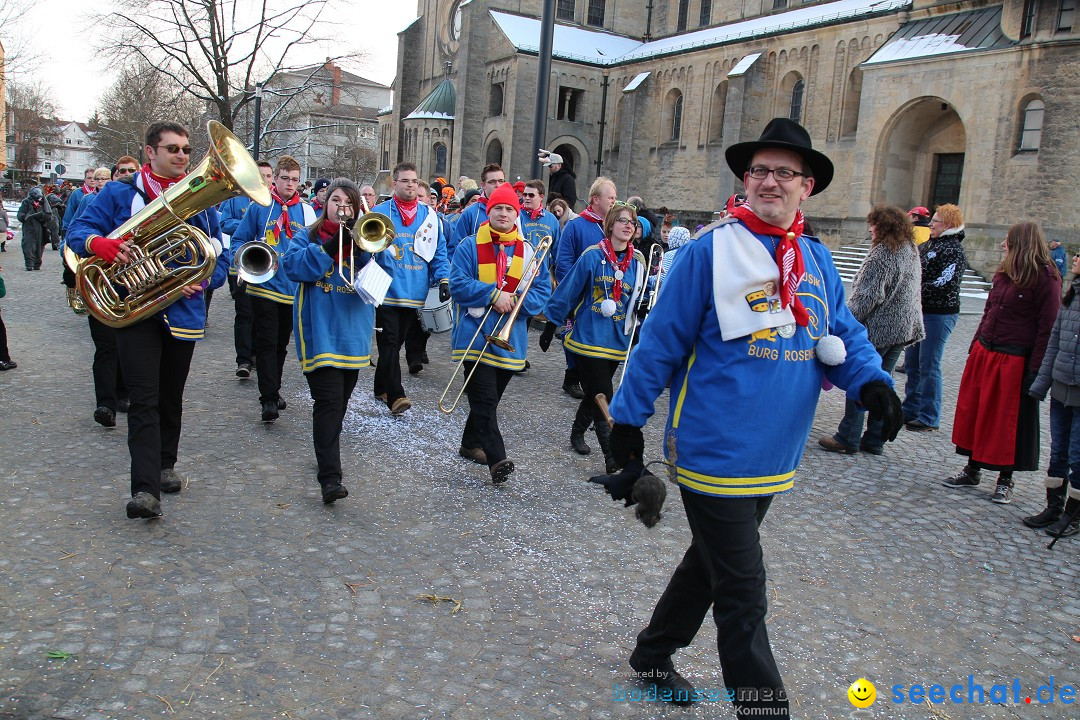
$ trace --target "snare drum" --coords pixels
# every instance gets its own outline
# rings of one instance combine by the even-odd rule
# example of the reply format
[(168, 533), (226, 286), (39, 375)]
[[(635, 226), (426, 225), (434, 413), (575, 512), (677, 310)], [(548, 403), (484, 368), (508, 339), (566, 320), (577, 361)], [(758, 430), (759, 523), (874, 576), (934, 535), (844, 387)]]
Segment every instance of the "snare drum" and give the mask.
[(439, 300), (439, 289), (436, 287), (429, 290), (424, 307), (418, 310), (420, 325), (425, 332), (432, 333), (442, 333), (452, 330), (452, 300), (447, 299), (444, 303)]

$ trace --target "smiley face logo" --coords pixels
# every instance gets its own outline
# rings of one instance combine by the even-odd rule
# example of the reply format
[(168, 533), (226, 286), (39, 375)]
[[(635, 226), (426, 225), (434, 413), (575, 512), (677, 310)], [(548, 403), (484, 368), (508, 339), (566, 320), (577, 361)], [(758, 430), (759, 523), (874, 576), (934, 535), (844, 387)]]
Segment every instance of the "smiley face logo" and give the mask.
[(861, 678), (852, 683), (848, 690), (848, 696), (849, 700), (853, 706), (860, 709), (864, 709), (870, 707), (874, 702), (876, 698), (876, 689), (874, 685), (865, 679)]

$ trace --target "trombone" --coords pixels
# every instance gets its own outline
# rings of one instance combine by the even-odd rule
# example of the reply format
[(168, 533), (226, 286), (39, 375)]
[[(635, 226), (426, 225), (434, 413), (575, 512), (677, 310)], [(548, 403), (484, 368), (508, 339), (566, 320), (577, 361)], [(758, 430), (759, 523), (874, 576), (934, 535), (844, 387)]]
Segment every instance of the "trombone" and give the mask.
[(492, 333), (486, 336), (486, 342), (475, 359), (472, 371), (466, 376), (461, 389), (448, 407), (445, 400), (458, 374), (458, 370), (463, 366), (469, 351), (477, 339), (494, 307), (490, 305), (487, 311), (480, 320), (478, 327), (466, 347), (461, 359), (456, 365), (446, 388), (439, 399), (438, 409), (448, 415), (456, 409), (466, 388), (487, 350), (490, 344), (513, 353), (515, 349), (509, 342), (513, 326), (524, 303), (525, 298), (538, 274), (544, 270), (543, 263), (554, 240), (549, 234), (540, 239), (533, 255), (521, 276), (527, 279), (524, 286), (517, 295), (514, 307), (505, 317), (497, 321)]
[[(662, 279), (662, 275), (659, 270), (663, 260), (664, 250), (659, 244), (653, 244), (650, 251), (645, 270), (642, 292), (634, 308), (634, 316), (630, 342), (627, 357), (623, 364), (619, 380), (620, 385), (628, 366), (632, 353), (638, 329), (642, 323), (638, 316), (640, 309), (644, 306), (648, 312), (652, 311), (659, 293)], [(649, 277), (656, 271), (656, 280), (652, 290), (648, 290)]]

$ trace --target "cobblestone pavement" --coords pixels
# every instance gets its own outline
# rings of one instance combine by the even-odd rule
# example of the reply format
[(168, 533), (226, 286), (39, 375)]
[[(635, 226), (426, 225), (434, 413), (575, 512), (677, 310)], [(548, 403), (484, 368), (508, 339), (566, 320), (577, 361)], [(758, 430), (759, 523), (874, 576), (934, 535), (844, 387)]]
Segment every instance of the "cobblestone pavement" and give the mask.
[[(165, 496), (162, 520), (127, 521), (123, 507), (128, 488), (124, 418), (113, 431), (94, 425), (88, 323), (67, 310), (59, 283), (58, 255), (47, 250), (44, 272), (23, 272), (17, 253), (2, 256), (10, 296), (1, 303), (18, 369), (0, 374), (0, 573), (0, 718), (178, 718), (732, 718), (728, 704), (706, 703), (687, 709), (613, 700), (615, 686), (635, 688), (625, 658), (690, 538), (676, 492), (659, 527), (647, 530), (583, 478), (600, 470), (601, 456), (577, 457), (567, 444), (574, 403), (559, 390), (563, 356), (529, 349), (534, 370), (512, 382), (501, 409), (503, 429), (519, 472), (505, 487), (493, 488), (484, 470), (455, 456), (465, 413), (442, 417), (434, 405), (450, 374), (446, 335), (431, 339), (432, 364), (406, 384), (415, 408), (397, 421), (370, 396), (371, 373), (362, 374), (343, 438), (348, 499), (327, 508), (319, 501), (307, 389), (291, 354), (284, 375), (288, 408), (272, 427), (260, 423), (255, 383), (234, 378), (230, 298), (218, 292), (208, 339), (198, 344), (188, 385), (179, 467), (189, 481), (180, 496)], [(863, 675), (877, 685), (879, 699), (866, 718), (1078, 718), (1080, 705), (1023, 703), (1043, 683), (1078, 685), (1080, 609), (1076, 539), (1048, 553), (1044, 534), (1023, 527), (1019, 518), (1043, 507), (1042, 473), (1020, 473), (1014, 504), (988, 503), (989, 487), (953, 492), (937, 482), (961, 466), (945, 432), (902, 435), (881, 457), (832, 455), (817, 448), (817, 437), (835, 431), (843, 398), (837, 391), (824, 393), (794, 492), (777, 500), (762, 528), (770, 585), (769, 633), (798, 718), (848, 718), (847, 685)], [(1022, 682), (1020, 703), (973, 705), (898, 705), (890, 701), (892, 685), (967, 683), (979, 684)], [(703, 689), (723, 687), (709, 621), (692, 646), (675, 657), (679, 669)], [(963, 316), (946, 351), (945, 428), (949, 427), (960, 372), (978, 314)], [(657, 448), (666, 397), (646, 434), (650, 448)], [(424, 594), (453, 598), (436, 604), (418, 598)]]

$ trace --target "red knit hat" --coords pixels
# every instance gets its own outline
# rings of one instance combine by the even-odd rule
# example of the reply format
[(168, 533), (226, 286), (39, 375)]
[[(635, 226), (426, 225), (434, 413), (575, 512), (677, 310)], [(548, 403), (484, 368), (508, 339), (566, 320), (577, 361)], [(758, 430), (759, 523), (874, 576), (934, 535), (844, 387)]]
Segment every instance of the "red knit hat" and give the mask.
[(512, 186), (508, 183), (502, 183), (491, 195), (487, 201), (486, 209), (489, 213), (495, 205), (502, 204), (510, 205), (516, 212), (520, 213), (521, 209), (520, 202), (517, 195)]

